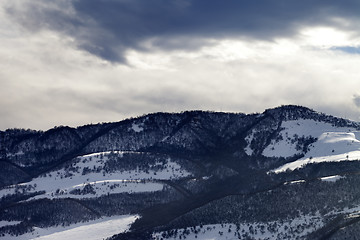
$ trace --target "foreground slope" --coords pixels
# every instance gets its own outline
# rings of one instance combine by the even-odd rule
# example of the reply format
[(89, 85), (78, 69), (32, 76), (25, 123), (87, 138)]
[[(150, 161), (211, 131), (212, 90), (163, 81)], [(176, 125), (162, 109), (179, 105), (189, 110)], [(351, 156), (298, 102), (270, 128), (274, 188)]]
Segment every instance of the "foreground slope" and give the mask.
[[(243, 114), (194, 111), (179, 113), (157, 113), (118, 122), (83, 126), (78, 128), (58, 127), (45, 132), (32, 130), (12, 129), (0, 133), (0, 187), (0, 234), (6, 238), (20, 236), (45, 237), (46, 230), (55, 229), (59, 232), (94, 223), (105, 223), (109, 217), (138, 216), (126, 232), (113, 236), (113, 239), (206, 239), (210, 237), (217, 239), (318, 239), (327, 238), (338, 239), (340, 233), (351, 235), (357, 228), (360, 193), (355, 187), (359, 184), (360, 160), (359, 123), (330, 116), (299, 106), (283, 106), (278, 108), (269, 109), (260, 114)], [(109, 237), (115, 233), (110, 231), (103, 236)]]

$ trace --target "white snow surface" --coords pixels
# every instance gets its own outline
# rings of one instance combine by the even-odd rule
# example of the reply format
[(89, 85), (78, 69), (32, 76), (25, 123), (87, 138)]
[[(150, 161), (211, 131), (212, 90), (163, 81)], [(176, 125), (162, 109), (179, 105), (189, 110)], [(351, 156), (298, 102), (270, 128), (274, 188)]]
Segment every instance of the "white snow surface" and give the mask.
[[(330, 176), (327, 176), (319, 178), (319, 180), (326, 182), (335, 182), (341, 179), (346, 178), (346, 176), (334, 175)], [(289, 181), (284, 183), (284, 185), (291, 184), (299, 184), (308, 182), (305, 180), (295, 180), (293, 181)]]
[(320, 178), (322, 181), (329, 182), (335, 182), (345, 177), (339, 175), (335, 175), (333, 176), (324, 177)]
[(284, 185), (291, 184), (305, 183), (307, 181), (303, 180), (297, 180), (293, 181), (285, 182)]
[[(183, 229), (179, 229), (177, 236), (167, 237), (168, 238), (162, 236), (163, 232), (153, 234), (153, 239), (159, 240), (162, 238), (165, 240), (173, 240), (184, 239), (184, 235), (186, 236), (186, 240), (223, 240), (246, 239), (254, 239), (258, 240), (269, 239), (294, 239), (294, 237), (301, 237), (323, 226), (324, 224), (319, 212), (314, 216), (306, 215), (290, 220), (278, 222), (268, 222), (264, 223), (260, 222), (250, 223), (242, 223), (238, 225), (239, 229), (235, 224), (220, 224), (204, 225), (202, 228), (199, 226)], [(294, 236), (294, 230), (298, 232)]]
[(250, 142), (251, 143), (254, 137), (254, 132), (252, 131), (250, 135), (248, 135), (245, 139), (248, 144), (247, 145), (244, 150), (245, 150), (245, 153), (250, 156), (251, 155), (253, 154), (253, 150), (250, 146)]
[(1, 220), (0, 223), (0, 228), (5, 226), (9, 226), (16, 225), (22, 222), (18, 221), (7, 221)]
[(78, 157), (78, 158), (85, 159), (85, 160), (90, 157), (95, 157), (99, 158), (102, 155), (106, 155), (112, 153), (118, 154), (121, 155), (124, 153), (132, 153), (136, 154), (137, 153), (141, 153), (139, 152), (123, 151), (106, 151), (102, 152), (98, 152), (84, 155)]
[[(190, 175), (190, 173), (180, 167), (181, 166), (169, 158), (164, 166), (164, 168), (158, 171), (150, 170), (146, 172), (136, 169), (125, 171), (118, 171), (104, 174), (103, 171), (97, 172), (90, 172), (86, 174), (82, 174), (84, 169), (95, 169), (98, 167), (102, 167), (107, 159), (107, 155), (111, 152), (99, 152), (78, 157), (76, 163), (72, 164), (74, 168), (78, 169), (77, 172), (73, 172), (69, 175), (65, 169), (61, 169), (36, 178), (29, 182), (10, 186), (0, 190), (0, 198), (8, 194), (25, 191), (29, 193), (37, 191), (45, 191), (45, 194), (39, 195), (29, 199), (50, 198), (62, 198), (66, 197), (79, 198), (89, 198), (109, 194), (127, 192), (131, 193), (140, 192), (148, 192), (161, 191), (164, 185), (156, 180), (176, 179)], [(68, 193), (74, 189), (81, 189), (88, 184), (94, 188), (95, 194), (76, 195)], [(112, 153), (121, 155), (125, 152), (116, 151)], [(135, 152), (134, 154), (139, 154)]]
[(346, 132), (342, 132), (339, 131), (335, 132), (324, 132), (319, 135), (317, 142), (313, 143), (310, 147), (310, 151), (306, 153), (304, 157), (300, 159), (293, 162), (288, 163), (272, 171), (276, 173), (282, 172), (288, 170), (292, 170), (306, 166), (308, 164), (314, 163), (329, 162), (351, 161), (360, 160), (360, 134), (358, 131)]
[(6, 235), (3, 239), (14, 240), (27, 240), (31, 239), (38, 240), (64, 240), (62, 239), (71, 240), (85, 239), (88, 240), (97, 240), (107, 238), (119, 233), (123, 232), (129, 229), (130, 225), (139, 217), (136, 215), (124, 215), (118, 216), (106, 217), (92, 221), (81, 223), (74, 224), (70, 226), (64, 227), (62, 226), (52, 227), (44, 229), (40, 228), (36, 228), (33, 232), (28, 233), (18, 236)]
[(354, 128), (342, 127), (335, 127), (328, 123), (320, 122), (314, 120), (304, 119), (295, 120), (287, 121), (282, 122), (281, 128), (283, 129), (280, 133), (282, 140), (278, 141), (273, 141), (263, 150), (263, 155), (269, 157), (290, 157), (300, 152), (296, 148), (296, 142), (292, 144), (291, 140), (295, 138), (296, 134), (299, 137), (307, 137), (320, 138), (323, 134), (329, 132), (340, 133), (353, 133), (356, 131)]
[(313, 163), (346, 161), (360, 160), (360, 132), (353, 128), (345, 127), (336, 127), (328, 123), (320, 122), (313, 120), (299, 119), (301, 120), (284, 121), (281, 126), (282, 129), (280, 133), (281, 139), (277, 141), (273, 140), (263, 151), (263, 155), (269, 157), (290, 157), (302, 152), (301, 150), (297, 150), (296, 147), (297, 142), (292, 142), (291, 140), (297, 137), (312, 137), (318, 140), (309, 146), (309, 150), (304, 157), (293, 162), (288, 163), (271, 171), (277, 173), (288, 170), (292, 170), (303, 167), (308, 164)]
[(132, 130), (136, 132), (137, 133), (142, 132), (144, 130), (143, 125), (144, 124), (140, 124), (132, 123)]

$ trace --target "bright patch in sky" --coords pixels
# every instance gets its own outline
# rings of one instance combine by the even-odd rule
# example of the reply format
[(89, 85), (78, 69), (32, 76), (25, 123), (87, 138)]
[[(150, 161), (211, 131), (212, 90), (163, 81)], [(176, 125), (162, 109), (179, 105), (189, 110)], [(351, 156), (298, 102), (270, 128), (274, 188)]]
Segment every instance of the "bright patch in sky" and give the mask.
[(317, 28), (312, 28), (304, 29), (301, 33), (306, 43), (307, 43), (311, 46), (315, 46), (323, 48), (328, 48), (336, 46), (347, 46), (355, 44), (351, 39), (351, 35), (347, 32), (338, 30), (333, 28), (325, 27), (315, 27)]

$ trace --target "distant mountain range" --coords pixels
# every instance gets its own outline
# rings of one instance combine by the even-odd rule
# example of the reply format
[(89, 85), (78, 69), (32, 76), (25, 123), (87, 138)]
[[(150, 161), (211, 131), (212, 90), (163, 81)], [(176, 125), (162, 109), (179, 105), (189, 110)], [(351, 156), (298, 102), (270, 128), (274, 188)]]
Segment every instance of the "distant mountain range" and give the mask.
[(301, 106), (288, 105), (266, 110), (260, 114), (251, 114), (193, 111), (177, 113), (155, 113), (114, 123), (93, 124), (74, 128), (61, 126), (45, 131), (18, 129), (9, 129), (0, 133), (0, 239), (100, 239), (108, 237), (112, 239), (341, 239), (356, 237), (360, 229), (360, 132), (360, 123), (327, 115)]

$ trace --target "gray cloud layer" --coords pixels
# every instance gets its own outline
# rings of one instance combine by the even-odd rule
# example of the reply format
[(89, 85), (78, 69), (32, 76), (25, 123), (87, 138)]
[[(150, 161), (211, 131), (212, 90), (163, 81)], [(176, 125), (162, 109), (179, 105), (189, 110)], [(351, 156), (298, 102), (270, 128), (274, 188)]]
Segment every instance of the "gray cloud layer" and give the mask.
[(360, 96), (358, 95), (354, 95), (353, 97), (353, 101), (355, 105), (359, 108), (360, 108)]
[(154, 111), (177, 111), (193, 109), (252, 112), (288, 103), (308, 106), (324, 112), (358, 120), (360, 105), (358, 68), (360, 60), (359, 50), (360, 42), (358, 25), (360, 1), (349, 1), (321, 0), (317, 1), (271, 0), (246, 1), (242, 0), (141, 0), (2, 0), (0, 4), (0, 91), (0, 129), (11, 127), (49, 128), (55, 125), (80, 125), (92, 122), (113, 121)]
[[(9, 6), (6, 11), (30, 31), (49, 29), (59, 31), (75, 38), (77, 45), (81, 48), (104, 59), (114, 62), (126, 62), (125, 51), (129, 49), (148, 51), (155, 47), (167, 50), (178, 49), (193, 49), (203, 46), (208, 38), (240, 37), (270, 40), (276, 37), (290, 36), (296, 34), (299, 28), (310, 25), (329, 25), (341, 28), (353, 28), (354, 25), (335, 20), (339, 18), (351, 20), (358, 19), (358, 11), (360, 7), (360, 2), (356, 0), (339, 1), (335, 0), (321, 0), (317, 1), (309, 0), (300, 1), (296, 0), (269, 0), (249, 1), (229, 0), (225, 1), (215, 0), (178, 0), (172, 1), (162, 0), (73, 0), (71, 1), (58, 1), (54, 3), (31, 3), (25, 6)], [(143, 45), (145, 40), (152, 40), (151, 47)]]

